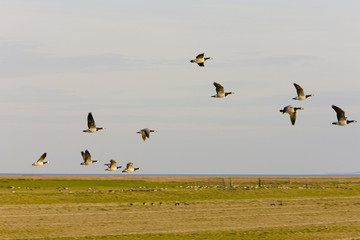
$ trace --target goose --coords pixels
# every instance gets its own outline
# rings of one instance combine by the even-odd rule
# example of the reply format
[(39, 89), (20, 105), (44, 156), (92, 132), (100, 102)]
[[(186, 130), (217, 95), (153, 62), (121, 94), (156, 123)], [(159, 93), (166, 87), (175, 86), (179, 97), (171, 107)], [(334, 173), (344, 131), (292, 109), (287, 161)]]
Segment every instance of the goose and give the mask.
[(197, 55), (196, 58), (190, 61), (191, 63), (195, 63), (194, 62), (198, 64), (199, 66), (204, 67), (204, 63), (206, 60), (210, 60), (214, 58), (210, 57), (204, 58), (204, 53)]
[(302, 87), (295, 83), (293, 83), (296, 89), (297, 93), (298, 96), (292, 99), (295, 100), (304, 100), (310, 97), (314, 96), (314, 94), (307, 95), (306, 96)]
[(109, 171), (115, 171), (120, 168), (124, 168), (121, 166), (116, 166), (116, 161), (111, 159), (110, 162), (110, 164), (103, 164), (109, 167), (108, 168), (104, 170)]
[(139, 135), (140, 133), (144, 142), (146, 139), (147, 138), (151, 137), (150, 136), (150, 132), (158, 132), (155, 130), (151, 130), (148, 128), (144, 128), (146, 129), (143, 129), (137, 132)]
[(134, 163), (131, 162), (127, 163), (126, 169), (125, 169), (121, 172), (126, 173), (131, 173), (138, 170), (141, 170), (141, 168), (135, 168), (134, 169), (133, 164)]
[(224, 87), (218, 83), (214, 82), (213, 84), (216, 88), (216, 90), (217, 94), (210, 97), (219, 98), (223, 98), (230, 94), (234, 94), (234, 92), (226, 92), (224, 91)]
[(299, 110), (304, 110), (304, 108), (300, 107), (294, 107), (290, 105), (289, 105), (285, 107), (281, 110), (279, 111), (282, 112), (284, 115), (284, 113), (288, 113), (290, 116), (291, 121), (292, 125), (295, 125), (296, 117), (296, 111)]
[(84, 151), (86, 152), (81, 151), (82, 159), (83, 157), (84, 162), (81, 163), (81, 165), (90, 165), (95, 162), (100, 162), (97, 160), (93, 160), (92, 161), (91, 156), (88, 150)]
[(44, 160), (46, 157), (47, 153), (45, 153), (47, 152), (43, 153), (37, 161), (38, 162), (33, 163), (32, 166), (43, 166), (45, 164), (49, 163), (49, 161), (44, 161)]
[(336, 122), (331, 123), (334, 125), (343, 126), (348, 125), (350, 123), (355, 123), (358, 121), (354, 120), (347, 120), (347, 117), (345, 116), (345, 112), (340, 108), (334, 105), (332, 105), (332, 108), (336, 111), (337, 115), (337, 117), (338, 121)]
[(93, 117), (91, 112), (89, 112), (87, 118), (88, 129), (82, 131), (85, 132), (92, 133), (100, 130), (104, 130), (106, 128), (99, 127), (101, 128), (96, 127), (96, 125)]

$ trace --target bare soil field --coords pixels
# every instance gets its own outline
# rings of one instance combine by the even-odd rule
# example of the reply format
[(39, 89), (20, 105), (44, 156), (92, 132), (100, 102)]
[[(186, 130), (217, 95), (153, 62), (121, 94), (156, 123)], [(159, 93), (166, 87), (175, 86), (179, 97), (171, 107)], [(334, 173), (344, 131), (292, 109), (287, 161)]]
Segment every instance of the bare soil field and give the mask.
[[(353, 239), (360, 238), (360, 193), (358, 185), (359, 178), (285, 178), (265, 178), (266, 182), (274, 183), (273, 188), (256, 187), (246, 190), (248, 185), (233, 187), (220, 186), (207, 184), (208, 189), (200, 190), (198, 186), (199, 182), (230, 184), (228, 178), (224, 179), (204, 177), (180, 177), (133, 177), (129, 178), (115, 177), (115, 180), (129, 181), (134, 180), (141, 180), (146, 182), (179, 183), (193, 183), (194, 187), (176, 186), (168, 190), (169, 195), (183, 193), (198, 195), (197, 200), (181, 201), (174, 201), (172, 197), (166, 198), (162, 201), (154, 197), (155, 201), (142, 201), (142, 195), (130, 202), (113, 200), (104, 202), (83, 202), (80, 197), (80, 202), (47, 204), (47, 194), (53, 194), (60, 199), (69, 194), (50, 188), (38, 192), (26, 189), (19, 193), (15, 192), (16, 186), (0, 188), (0, 201), (10, 197), (16, 198), (16, 204), (0, 204), (0, 239), (62, 238), (71, 239), (110, 239), (114, 238), (119, 239)], [(91, 178), (87, 177), (35, 177), (26, 177), (25, 181), (42, 180), (45, 186), (47, 180), (54, 180), (67, 181), (76, 179), (106, 181), (108, 177)], [(334, 186), (335, 194), (326, 196), (317, 196), (319, 183), (329, 188)], [(275, 182), (281, 182), (282, 191), (289, 189), (289, 196), (279, 198), (272, 196), (271, 192), (278, 190), (279, 186)], [(231, 185), (253, 182), (256, 186), (257, 178), (232, 178)], [(123, 195), (129, 193), (106, 189), (103, 194), (95, 193), (97, 198), (106, 195)], [(37, 194), (44, 197), (41, 202), (29, 204), (30, 194)], [(0, 181), (6, 182), (20, 178), (19, 177), (0, 177)], [(232, 193), (225, 199), (216, 196), (228, 191)], [(244, 193), (249, 195), (251, 191), (257, 191), (257, 194), (243, 198)], [(313, 183), (318, 187), (314, 191), (309, 185)], [(302, 197), (301, 192), (311, 192)], [(292, 182), (296, 183), (295, 195)], [(158, 194), (153, 192), (145, 192), (145, 194)], [(161, 194), (167, 193), (166, 188)]]

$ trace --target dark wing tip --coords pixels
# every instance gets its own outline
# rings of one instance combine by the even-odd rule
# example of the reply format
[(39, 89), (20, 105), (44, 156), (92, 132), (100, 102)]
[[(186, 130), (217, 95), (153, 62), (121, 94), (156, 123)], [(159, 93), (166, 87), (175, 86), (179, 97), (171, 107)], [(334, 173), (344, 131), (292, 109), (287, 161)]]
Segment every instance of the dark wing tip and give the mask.
[(290, 117), (292, 125), (295, 125), (296, 119), (296, 111), (294, 114), (290, 115)]
[(46, 152), (42, 154), (40, 158), (41, 159), (45, 159), (47, 155), (47, 153)]
[(344, 112), (342, 109), (334, 105), (332, 105), (332, 108), (337, 112)]
[(200, 53), (202, 54), (198, 54), (196, 57), (196, 59), (203, 58), (204, 58), (204, 53)]
[(303, 92), (303, 88), (299, 85), (295, 83), (293, 83), (293, 84), (298, 92), (304, 93)]

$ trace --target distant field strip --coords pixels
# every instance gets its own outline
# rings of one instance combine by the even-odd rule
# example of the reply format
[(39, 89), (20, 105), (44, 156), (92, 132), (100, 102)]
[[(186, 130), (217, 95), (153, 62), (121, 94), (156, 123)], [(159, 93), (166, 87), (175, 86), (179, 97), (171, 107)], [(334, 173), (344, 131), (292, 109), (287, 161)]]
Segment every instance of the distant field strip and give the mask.
[(162, 178), (160, 183), (149, 177), (150, 181), (142, 180), (86, 180), (62, 180), (58, 178), (54, 179), (0, 179), (0, 239), (60, 239), (64, 240), (81, 239), (112, 239), (141, 240), (157, 239), (164, 240), (194, 240), (259, 239), (263, 240), (348, 239), (360, 239), (360, 178), (333, 178), (320, 179), (298, 178), (290, 179), (274, 178), (262, 180), (268, 185), (256, 187), (257, 178), (233, 179), (236, 186), (231, 185), (223, 179), (215, 178), (192, 178), (166, 182)]

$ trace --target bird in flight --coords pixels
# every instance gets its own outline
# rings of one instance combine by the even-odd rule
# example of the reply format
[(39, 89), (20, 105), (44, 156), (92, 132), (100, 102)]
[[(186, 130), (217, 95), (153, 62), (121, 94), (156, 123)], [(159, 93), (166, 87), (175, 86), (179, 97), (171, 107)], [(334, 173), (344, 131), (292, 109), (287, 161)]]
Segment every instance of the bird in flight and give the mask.
[(49, 163), (49, 161), (44, 161), (45, 157), (46, 159), (47, 153), (45, 153), (47, 152), (43, 153), (37, 161), (38, 162), (33, 163), (32, 166), (43, 166), (45, 164)]
[(294, 107), (290, 105), (289, 105), (285, 107), (281, 110), (279, 111), (282, 112), (284, 115), (284, 113), (288, 113), (290, 116), (290, 118), (292, 125), (295, 125), (296, 117), (296, 111), (299, 110), (305, 110), (301, 107)]
[(295, 89), (296, 87), (297, 95), (299, 96), (292, 98), (295, 100), (304, 100), (310, 97), (314, 96), (314, 94), (305, 95), (304, 91), (302, 87), (295, 83), (294, 82)]
[(95, 121), (93, 117), (91, 112), (89, 112), (88, 115), (87, 119), (88, 129), (82, 131), (85, 132), (92, 133), (100, 130), (104, 130), (105, 128), (100, 127), (96, 127)]
[(127, 163), (126, 169), (125, 169), (121, 172), (126, 173), (131, 173), (135, 171), (142, 169), (140, 168), (135, 168), (134, 169), (133, 164), (134, 163), (131, 162)]
[(204, 64), (206, 60), (210, 60), (214, 58), (210, 57), (206, 57), (205, 59), (204, 54), (204, 53), (197, 55), (196, 58), (190, 61), (192, 63), (197, 63), (199, 66), (204, 67)]
[(111, 159), (110, 162), (110, 164), (106, 163), (108, 164), (103, 164), (109, 167), (108, 168), (104, 170), (109, 171), (115, 171), (120, 168), (124, 168), (121, 166), (116, 166), (116, 161)]
[(81, 163), (81, 165), (91, 165), (92, 163), (99, 162), (98, 160), (93, 160), (91, 159), (91, 155), (87, 149), (85, 152), (81, 151), (82, 159), (83, 157), (84, 162)]
[(334, 125), (343, 126), (348, 125), (350, 123), (355, 123), (358, 121), (354, 120), (347, 120), (347, 117), (345, 116), (345, 112), (340, 108), (334, 105), (332, 105), (332, 108), (336, 111), (337, 115), (337, 117), (338, 121), (336, 122), (331, 123)]
[(213, 84), (216, 88), (216, 95), (211, 96), (211, 97), (218, 98), (223, 98), (230, 94), (234, 94), (234, 92), (226, 92), (224, 91), (224, 87), (218, 83), (214, 82)]
[(143, 140), (145, 141), (147, 137), (148, 139), (150, 136), (150, 132), (157, 132), (156, 130), (152, 130), (148, 128), (144, 128), (146, 129), (143, 129), (137, 132), (139, 134), (141, 134)]

